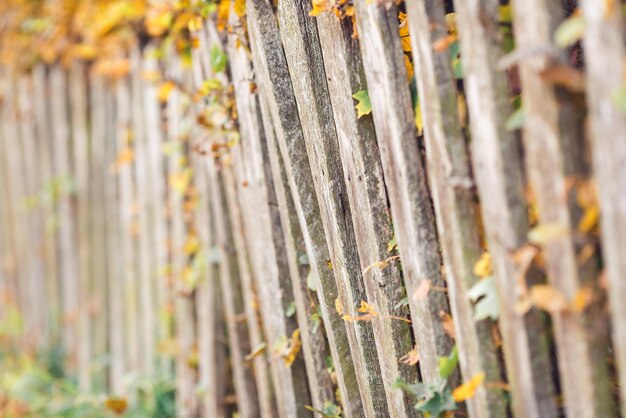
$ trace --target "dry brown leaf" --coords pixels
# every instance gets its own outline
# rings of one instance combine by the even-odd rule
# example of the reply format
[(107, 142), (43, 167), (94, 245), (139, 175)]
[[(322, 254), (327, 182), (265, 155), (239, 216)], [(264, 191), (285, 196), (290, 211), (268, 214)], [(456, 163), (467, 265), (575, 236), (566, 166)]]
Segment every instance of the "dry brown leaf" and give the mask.
[(399, 362), (405, 364), (412, 366), (416, 365), (418, 363), (419, 359), (419, 354), (416, 345), (414, 348), (399, 359)]
[(442, 327), (444, 331), (450, 338), (455, 339), (455, 330), (453, 318), (447, 313), (443, 311), (440, 311), (439, 315), (442, 322)]
[(427, 298), (428, 295), (431, 288), (432, 282), (431, 280), (425, 279), (420, 282), (420, 284), (413, 294), (412, 296), (414, 301), (421, 301)]

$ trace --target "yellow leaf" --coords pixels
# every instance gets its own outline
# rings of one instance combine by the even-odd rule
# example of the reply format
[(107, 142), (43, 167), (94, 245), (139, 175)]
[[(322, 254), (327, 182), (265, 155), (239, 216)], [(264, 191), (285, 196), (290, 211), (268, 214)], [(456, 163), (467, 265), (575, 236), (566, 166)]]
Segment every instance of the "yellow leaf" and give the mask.
[(466, 400), (474, 396), (476, 390), (483, 382), (485, 378), (485, 373), (480, 373), (471, 378), (469, 381), (456, 388), (453, 393), (453, 397), (455, 402), (461, 402)]
[[(418, 135), (422, 135), (423, 133), (423, 121), (420, 102), (418, 100), (418, 102), (415, 109), (415, 125), (417, 129), (418, 133)], [(408, 68), (407, 66), (407, 70), (408, 72)], [(411, 68), (412, 70), (412, 65)]]
[(590, 304), (593, 299), (593, 290), (589, 287), (584, 287), (579, 289), (576, 293), (572, 302), (571, 307), (574, 312), (580, 312), (584, 311), (586, 307)]
[(301, 348), (301, 343), (299, 335), (300, 335), (300, 331), (298, 327), (292, 334), (288, 347), (287, 351), (282, 355), (284, 363), (287, 367), (291, 366), (295, 360)]
[(541, 224), (529, 231), (528, 236), (528, 240), (533, 243), (540, 245), (544, 245), (550, 242), (567, 236), (570, 230), (565, 226), (557, 224)]
[(491, 256), (488, 252), (484, 252), (479, 259), (475, 264), (473, 268), (473, 273), (477, 276), (483, 278), (490, 276), (494, 273), (493, 272)]
[(235, 0), (234, 3), (233, 9), (236, 14), (240, 17), (244, 17), (246, 10), (246, 0)]
[(399, 19), (399, 36), (400, 34), (402, 48), (404, 52), (411, 52), (411, 43), (410, 38), (409, 27), (406, 13), (400, 12), (398, 17)]
[(176, 172), (171, 174), (169, 180), (170, 186), (176, 191), (181, 194), (185, 193), (190, 182), (192, 174), (190, 170), (187, 169), (180, 172)]
[(312, 0), (312, 9), (309, 13), (309, 16), (313, 16), (313, 17), (317, 16), (326, 11), (331, 10), (332, 6), (331, 2), (328, 0)]
[(131, 163), (134, 159), (134, 154), (133, 149), (129, 147), (126, 147), (120, 151), (116, 158), (115, 164), (115, 168), (118, 169), (122, 167)]
[(148, 34), (154, 37), (158, 37), (162, 35), (169, 29), (172, 24), (173, 16), (171, 12), (167, 10), (160, 10), (155, 13), (151, 13), (146, 17), (145, 22), (145, 26)]
[(343, 315), (344, 314), (344, 310), (340, 297), (337, 297), (335, 301), (335, 308), (337, 312), (339, 315)]
[(168, 80), (160, 85), (158, 92), (158, 100), (163, 103), (167, 101), (169, 96), (172, 91), (176, 86), (173, 82)]
[(587, 233), (591, 231), (597, 224), (599, 219), (600, 213), (598, 206), (590, 205), (585, 210), (579, 222), (577, 227), (580, 232)]
[(407, 73), (407, 78), (410, 82), (412, 79), (414, 74), (414, 70), (413, 65), (407, 54), (404, 54), (404, 60)]
[(98, 60), (94, 67), (94, 72), (100, 75), (117, 79), (121, 78), (125, 76), (129, 73), (130, 69), (130, 61), (127, 59), (101, 59), (103, 60)]
[(186, 255), (191, 255), (195, 254), (198, 250), (200, 246), (200, 242), (196, 236), (194, 235), (190, 235), (187, 239), (183, 247), (183, 250)]
[(530, 288), (530, 298), (535, 306), (546, 311), (554, 314), (566, 310), (568, 306), (568, 302), (565, 296), (560, 291), (549, 285), (535, 285)]
[(267, 343), (264, 342), (257, 344), (253, 349), (248, 355), (246, 355), (244, 359), (247, 361), (250, 361), (257, 357), (264, 352), (265, 352), (267, 345)]
[(161, 74), (157, 71), (150, 71), (146, 70), (141, 72), (141, 76), (144, 80), (152, 82), (156, 82), (161, 80)]
[(438, 39), (433, 42), (433, 50), (436, 52), (441, 52), (449, 48), (457, 39), (456, 35), (447, 35), (443, 37)]
[(361, 304), (359, 308), (358, 307), (358, 312), (367, 314), (373, 316), (371, 317), (375, 317), (379, 314), (375, 307), (369, 304), (365, 301), (361, 299)]
[(128, 407), (128, 401), (124, 398), (108, 398), (105, 402), (105, 407), (117, 415), (122, 415), (126, 411)]

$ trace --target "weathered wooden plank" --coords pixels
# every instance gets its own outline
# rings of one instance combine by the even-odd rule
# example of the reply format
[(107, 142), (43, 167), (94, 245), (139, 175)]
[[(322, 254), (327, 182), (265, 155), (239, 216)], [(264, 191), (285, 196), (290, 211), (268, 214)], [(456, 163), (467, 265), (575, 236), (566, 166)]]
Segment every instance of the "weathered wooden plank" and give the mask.
[[(15, 86), (12, 72), (8, 69), (3, 69), (0, 79), (0, 84), (4, 99), (0, 104), (0, 120), (1, 140), (0, 159), (3, 181), (1, 197), (6, 204), (3, 225), (3, 232), (5, 236), (7, 248), (3, 255), (2, 264), (9, 280), (8, 293), (9, 302), (7, 308), (16, 309), (21, 313), (25, 308), (21, 295), (22, 268), (23, 254), (19, 208), (20, 196), (20, 184), (21, 176), (17, 175), (19, 169), (16, 158), (18, 155), (16, 147), (17, 129), (17, 118), (14, 97)], [(22, 342), (18, 336), (12, 336), (12, 343), (19, 347)]]
[(586, 24), (586, 29), (583, 41), (585, 56), (589, 132), (591, 140), (591, 149), (601, 211), (602, 249), (609, 285), (608, 292), (613, 319), (612, 323), (613, 339), (619, 375), (622, 411), (626, 411), (626, 331), (623, 318), (626, 318), (626, 308), (623, 302), (622, 295), (626, 294), (626, 288), (622, 279), (626, 270), (626, 260), (623, 255), (626, 246), (626, 203), (623, 192), (623, 186), (626, 179), (626, 169), (624, 165), (626, 158), (626, 115), (616, 102), (615, 97), (624, 85), (624, 22), (621, 2), (601, 2), (586, 0), (580, 2)]
[(78, 381), (80, 389), (88, 393), (90, 385), (90, 377), (89, 372), (91, 352), (91, 341), (90, 334), (91, 324), (89, 311), (90, 301), (90, 278), (89, 266), (92, 260), (89, 222), (90, 210), (89, 203), (90, 171), (90, 139), (88, 129), (88, 101), (87, 92), (86, 69), (83, 64), (73, 63), (69, 71), (69, 92), (71, 112), (72, 138), (75, 187), (77, 197), (75, 210), (76, 222), (76, 235), (78, 251), (78, 269), (80, 301), (78, 323), (78, 336), (77, 359)]
[(105, 92), (105, 81), (99, 76), (90, 73), (89, 79), (91, 131), (90, 172), (91, 185), (90, 190), (90, 212), (89, 227), (91, 231), (90, 246), (92, 253), (90, 268), (90, 282), (89, 295), (90, 315), (92, 322), (91, 334), (92, 342), (91, 360), (93, 369), (92, 373), (92, 389), (101, 391), (106, 389), (105, 367), (101, 365), (106, 355), (108, 346), (107, 327), (108, 320), (107, 307), (109, 295), (107, 283), (107, 271), (109, 267), (106, 262), (107, 245), (106, 224), (107, 215), (106, 210), (107, 197), (105, 193), (105, 177), (108, 169), (105, 151), (107, 139), (106, 127), (107, 121), (107, 112)]
[[(248, 301), (244, 305), (248, 326), (251, 348), (257, 347), (265, 341), (264, 331), (259, 320), (256, 286), (253, 283), (248, 250), (246, 246), (240, 216), (229, 215), (232, 236), (241, 244), (235, 243), (236, 253), (236, 258), (238, 262), (238, 272), (242, 286), (244, 301)], [(276, 416), (276, 404), (272, 388), (268, 349), (266, 352), (254, 358), (254, 374), (260, 407), (262, 416)], [(207, 43), (201, 43), (201, 50), (205, 51), (204, 57), (210, 57), (209, 49), (221, 45), (222, 41), (213, 24), (209, 24), (205, 26)], [(229, 82), (225, 74), (215, 74), (210, 63), (203, 58), (200, 63), (204, 65), (205, 77), (217, 77), (225, 85)], [(227, 199), (228, 194), (224, 193), (224, 199)], [(224, 191), (229, 191), (229, 188), (224, 187)], [(210, 140), (216, 140), (216, 138), (206, 138)], [(217, 138), (221, 142), (224, 138)], [(225, 181), (220, 178), (220, 182)]]
[[(56, 243), (54, 231), (54, 206), (49, 202), (45, 202), (43, 208), (44, 224), (42, 250), (44, 254), (45, 278), (45, 291), (47, 302), (47, 323), (45, 337), (46, 344), (51, 347), (59, 343), (60, 321), (60, 308), (58, 262), (56, 255)], [(34, 117), (36, 126), (37, 142), (37, 147), (39, 155), (38, 165), (40, 169), (40, 187), (44, 189), (48, 188), (53, 176), (52, 171), (52, 145), (49, 121), (49, 94), (46, 83), (47, 83), (46, 68), (41, 64), (32, 69), (33, 91), (42, 92), (41, 100), (34, 100)]]
[(106, 115), (104, 127), (105, 131), (104, 160), (104, 195), (106, 199), (105, 210), (106, 255), (105, 262), (107, 269), (106, 284), (108, 288), (107, 313), (109, 319), (107, 324), (109, 365), (108, 372), (108, 386), (111, 393), (120, 396), (125, 393), (124, 382), (124, 376), (127, 365), (127, 359), (125, 355), (125, 347), (128, 342), (125, 331), (126, 317), (125, 294), (125, 268), (121, 218), (122, 199), (116, 166), (118, 155), (121, 151), (117, 140), (124, 135), (118, 124), (122, 112), (127, 112), (127, 103), (119, 103), (115, 81), (108, 78), (105, 82), (104, 103)]
[[(149, 206), (152, 212), (149, 228), (153, 234), (154, 263), (152, 273), (152, 283), (157, 309), (156, 336), (157, 342), (166, 341), (171, 335), (168, 316), (171, 300), (167, 278), (165, 272), (168, 266), (168, 255), (166, 205), (166, 184), (165, 159), (163, 153), (164, 136), (162, 131), (163, 120), (155, 86), (148, 81), (143, 88), (143, 104), (147, 146), (146, 155), (148, 163), (148, 177), (152, 186), (149, 190)], [(149, 73), (157, 70), (157, 62), (154, 56), (154, 46), (148, 46), (143, 52), (142, 69)], [(170, 359), (165, 356), (159, 356), (159, 363), (163, 372), (169, 372)]]
[[(290, 185), (314, 274), (319, 280), (317, 288), (321, 311), (325, 325), (345, 413), (348, 417), (361, 416), (365, 413), (374, 416), (374, 409), (371, 397), (365, 396), (362, 404), (359, 394), (358, 376), (353, 359), (356, 353), (351, 352), (350, 333), (354, 342), (354, 328), (345, 324), (341, 317), (331, 310), (339, 295), (333, 272), (330, 267), (331, 256), (322, 223), (313, 178), (306, 151), (303, 145), (304, 137), (299, 121), (298, 109), (291, 85), (287, 64), (271, 5), (263, 0), (247, 2), (247, 12), (254, 66), (258, 79), (258, 85), (268, 110), (266, 117), (271, 117), (272, 122)], [(355, 306), (346, 302), (342, 304), (348, 309), (345, 313), (354, 314)], [(367, 385), (370, 374), (361, 374)], [(383, 402), (382, 413), (387, 409)], [(341, 264), (343, 259), (335, 262)], [(383, 393), (382, 384), (379, 388)], [(345, 299), (344, 294), (340, 300)]]
[[(585, 181), (585, 167), (576, 158), (576, 149), (585, 148), (579, 141), (580, 135), (576, 128), (577, 111), (570, 106), (576, 101), (566, 90), (556, 88), (540, 76), (541, 72), (553, 64), (552, 57), (541, 55), (519, 61), (525, 122), (523, 132), (527, 171), (537, 204), (539, 221), (543, 224), (561, 226), (564, 230), (577, 229), (581, 211), (577, 206), (574, 198), (568, 199), (568, 193), (576, 193), (577, 183), (571, 190), (568, 184)], [(607, 319), (601, 310), (592, 308), (586, 312), (561, 312), (552, 314), (566, 414), (572, 417), (614, 416), (614, 408), (605, 356), (609, 345), (608, 328), (602, 325)], [(591, 257), (590, 262), (579, 265), (577, 255), (585, 244), (577, 244), (569, 233), (545, 243), (544, 247), (549, 281), (553, 287), (561, 292), (567, 299), (572, 300), (586, 287), (594, 287), (594, 292), (601, 292), (597, 285), (598, 270), (592, 266), (598, 262), (597, 257)], [(517, 51), (552, 50), (552, 35), (564, 16), (560, 4), (535, 1), (514, 7), (514, 26)], [(559, 100), (567, 100), (567, 104), (561, 108)], [(560, 59), (565, 59), (562, 53)]]
[(261, 100), (258, 103), (264, 127), (265, 148), (271, 168), (276, 200), (274, 204), (278, 207), (285, 238), (285, 253), (289, 266), (298, 323), (301, 333), (302, 343), (313, 407), (321, 411), (325, 403), (330, 402), (335, 403), (334, 385), (327, 364), (327, 359), (330, 355), (324, 331), (320, 324), (319, 304), (316, 291), (310, 288), (310, 283), (317, 283), (318, 279), (310, 265), (313, 256), (309, 256), (294, 201), (292, 195), (284, 164), (281, 158), (277, 145), (271, 118)]
[[(188, 361), (192, 354), (194, 342), (193, 290), (185, 280), (185, 272), (188, 265), (188, 257), (184, 248), (189, 232), (185, 220), (184, 199), (188, 189), (190, 170), (186, 162), (187, 148), (184, 142), (184, 118), (188, 100), (181, 92), (176, 89), (169, 96), (166, 105), (167, 122), (166, 129), (168, 144), (174, 151), (167, 156), (168, 172), (169, 236), (171, 288), (174, 304), (174, 332), (177, 349), (175, 360), (176, 397), (177, 413), (183, 416), (193, 416), (197, 411), (197, 399), (194, 392), (196, 383), (195, 371)], [(167, 76), (182, 83), (184, 75), (180, 60), (172, 53), (168, 58)]]
[(41, 211), (35, 199), (39, 191), (39, 179), (37, 163), (35, 128), (34, 122), (31, 83), (30, 77), (26, 74), (18, 76), (16, 81), (17, 119), (19, 126), (19, 135), (15, 140), (16, 151), (19, 155), (22, 173), (17, 174), (23, 177), (24, 199), (19, 203), (23, 215), (25, 244), (28, 251), (28, 255), (23, 266), (25, 275), (22, 277), (28, 309), (23, 313), (25, 321), (24, 335), (28, 342), (28, 349), (42, 349), (42, 338), (45, 325), (44, 313), (45, 305), (45, 293), (40, 290), (45, 288), (43, 258), (43, 254), (41, 250), (41, 237), (43, 230), (43, 223), (41, 217)]
[(503, 54), (499, 18), (499, 2), (494, 0), (484, 1), (455, 1), (457, 21), (463, 58), (464, 83), (467, 94), (471, 125), (473, 166), (478, 188), (490, 252), (494, 265), (500, 300), (500, 315), (499, 322), (502, 333), (508, 379), (511, 385), (514, 414), (519, 417), (551, 417), (557, 415), (555, 395), (548, 350), (546, 346), (541, 314), (533, 309), (525, 316), (516, 313), (515, 306), (524, 291), (523, 283), (517, 281), (518, 269), (511, 255), (525, 243), (528, 224), (526, 205), (524, 199), (521, 160), (517, 138), (505, 129), (505, 121), (511, 112), (506, 75), (495, 70), (497, 62)]
[[(466, 141), (459, 119), (457, 90), (448, 49), (434, 50), (433, 43), (448, 36), (444, 14), (446, 2), (419, 0), (407, 3), (416, 81), (424, 128), (428, 173), (436, 216), (439, 238), (441, 243), (451, 310), (455, 326), (455, 337), (459, 354), (461, 373), (466, 381), (481, 373), (485, 374), (487, 381), (495, 382), (500, 381), (502, 374), (496, 346), (492, 333), (493, 322), (488, 320), (475, 323), (473, 308), (467, 292), (478, 280), (472, 270), (482, 251), (478, 221), (479, 217), (469, 158)], [(469, 415), (475, 417), (498, 417), (506, 415), (506, 400), (502, 391), (481, 386), (466, 403)]]
[(360, 41), (373, 116), (402, 265), (414, 332), (420, 357), (420, 371), (425, 382), (434, 382), (439, 376), (437, 357), (449, 354), (453, 343), (443, 328), (439, 313), (449, 311), (445, 292), (430, 292), (424, 302), (412, 297), (423, 281), (430, 280), (430, 284), (436, 288), (446, 287), (441, 272), (441, 258), (439, 253), (436, 226), (427, 183), (426, 174), (418, 146), (405, 65), (403, 60), (397, 21), (398, 12), (395, 7), (388, 8), (361, 0), (355, 3), (357, 15), (357, 26), (361, 37)]
[[(347, 19), (341, 23), (337, 17), (329, 13), (324, 13), (317, 18), (318, 33), (323, 54), (330, 98), (338, 137), (339, 149), (345, 177), (346, 189), (352, 212), (356, 242), (363, 272), (372, 265), (391, 256), (388, 247), (394, 236), (394, 232), (388, 207), (382, 167), (373, 123), (370, 117), (358, 120), (352, 95), (358, 91), (366, 88), (366, 84), (358, 41), (353, 38), (351, 25)], [(417, 414), (412, 401), (406, 393), (392, 385), (400, 377), (407, 381), (417, 381), (417, 368), (399, 362), (400, 358), (413, 349), (409, 323), (396, 319), (406, 317), (408, 312), (401, 302), (406, 297), (399, 266), (394, 263), (383, 269), (371, 268), (364, 276), (365, 289), (370, 303), (374, 303), (382, 318), (373, 321), (374, 332), (389, 409), (392, 416), (413, 416)]]
[[(224, 196), (225, 192), (222, 184), (221, 175), (217, 170), (213, 158), (206, 158), (206, 164), (211, 194), (212, 215), (214, 220), (216, 238), (220, 259), (220, 283), (230, 349), (231, 366), (233, 373), (233, 381), (237, 398), (238, 412), (243, 417), (272, 417), (272, 406), (260, 404), (255, 383), (255, 376), (257, 372), (259, 363), (261, 367), (267, 367), (262, 362), (264, 357), (260, 356), (260, 360), (254, 362), (254, 368), (244, 359), (254, 347), (250, 344), (256, 341), (262, 342), (258, 334), (258, 328), (251, 323), (247, 305), (251, 305), (249, 300), (244, 299), (244, 287), (241, 281), (229, 218), (231, 215)], [(242, 315), (247, 318), (247, 322), (241, 319)]]
[[(294, 298), (288, 262), (283, 256), (285, 244), (281, 221), (277, 208), (270, 205), (270, 201), (275, 201), (272, 178), (264, 159), (263, 149), (264, 141), (255, 94), (251, 91), (249, 78), (252, 70), (249, 59), (243, 47), (237, 47), (235, 38), (242, 35), (232, 33), (226, 47), (230, 61), (230, 71), (234, 86), (241, 140), (230, 152), (233, 161), (232, 176), (232, 185), (237, 195), (252, 268), (251, 273), (259, 293), (261, 314), (268, 346), (273, 347), (292, 336), (298, 327), (295, 317), (288, 317), (286, 313)], [(271, 362), (272, 375), (279, 414), (284, 417), (313, 415), (304, 406), (312, 404), (303, 357), (298, 355), (292, 365), (287, 365), (280, 358)], [(233, 9), (231, 15), (231, 24), (235, 26), (239, 18)]]
[(63, 344), (67, 361), (67, 367), (72, 372), (76, 371), (77, 324), (79, 305), (79, 294), (78, 267), (76, 255), (75, 228), (73, 223), (71, 185), (73, 181), (71, 171), (70, 150), (71, 141), (69, 128), (69, 117), (67, 113), (67, 83), (66, 74), (63, 68), (58, 65), (51, 68), (49, 80), (50, 96), (50, 110), (53, 140), (53, 156), (55, 179), (61, 186), (62, 191), (58, 197), (57, 205), (59, 264), (60, 268), (61, 290), (63, 304), (62, 327)]
[(134, 165), (134, 178), (136, 202), (133, 212), (135, 216), (134, 223), (134, 244), (137, 250), (137, 279), (139, 330), (138, 338), (141, 351), (138, 367), (143, 374), (149, 374), (155, 365), (156, 327), (155, 296), (155, 288), (154, 283), (157, 277), (155, 242), (154, 221), (154, 210), (150, 200), (154, 193), (154, 182), (163, 180), (162, 176), (155, 179), (150, 176), (150, 148), (145, 119), (143, 100), (146, 81), (141, 78), (142, 61), (141, 50), (135, 48), (130, 52), (133, 71), (130, 76), (132, 141), (134, 149), (133, 157)]

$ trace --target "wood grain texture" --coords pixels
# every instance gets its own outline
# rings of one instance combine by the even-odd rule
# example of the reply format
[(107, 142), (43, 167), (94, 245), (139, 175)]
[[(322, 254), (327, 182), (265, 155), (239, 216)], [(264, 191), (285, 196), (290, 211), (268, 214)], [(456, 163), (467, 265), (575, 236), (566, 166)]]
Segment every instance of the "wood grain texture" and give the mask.
[[(576, 230), (582, 212), (576, 203), (577, 182), (587, 182), (585, 165), (576, 158), (576, 149), (585, 149), (580, 135), (575, 129), (578, 111), (570, 106), (576, 99), (564, 89), (556, 88), (540, 76), (541, 72), (553, 64), (554, 57), (539, 56), (519, 62), (519, 67), (523, 90), (523, 105), (525, 121), (523, 131), (527, 172), (536, 200), (540, 223)], [(565, 312), (552, 314), (566, 413), (572, 417), (614, 416), (615, 410), (609, 385), (610, 381), (605, 357), (610, 344), (605, 314), (597, 306), (582, 312)], [(571, 301), (586, 288), (593, 288), (598, 300), (607, 301), (597, 282), (598, 272), (594, 265), (598, 263), (598, 257), (592, 257), (587, 263), (579, 264), (577, 256), (585, 245), (593, 245), (591, 237), (584, 238), (580, 244), (569, 233), (561, 237), (550, 241), (544, 246), (549, 282)], [(545, 4), (541, 1), (514, 7), (514, 24), (517, 50), (553, 50), (552, 35), (564, 17), (559, 4)], [(567, 59), (561, 53), (560, 60)], [(568, 101), (561, 106), (559, 101)]]
[(443, 330), (440, 313), (449, 311), (446, 295), (442, 292), (429, 292), (426, 301), (419, 301), (413, 296), (423, 280), (430, 280), (431, 285), (441, 289), (446, 286), (441, 273), (441, 260), (434, 215), (427, 184), (427, 178), (419, 150), (406, 71), (402, 55), (397, 20), (398, 13), (395, 7), (387, 8), (360, 0), (356, 2), (357, 25), (361, 38), (360, 42), (374, 121), (385, 179), (402, 265), (414, 332), (420, 357), (420, 371), (425, 382), (433, 382), (439, 377), (437, 357), (449, 354), (452, 348), (452, 340)]
[(71, 113), (72, 137), (72, 156), (74, 163), (74, 176), (77, 199), (75, 211), (76, 221), (77, 248), (80, 302), (78, 321), (78, 336), (77, 359), (78, 381), (79, 386), (83, 391), (88, 391), (90, 386), (90, 376), (89, 372), (91, 353), (91, 318), (89, 310), (90, 291), (90, 278), (89, 266), (92, 258), (89, 222), (90, 210), (89, 188), (91, 179), (90, 172), (90, 143), (88, 109), (88, 90), (85, 65), (74, 63), (70, 69), (69, 75), (69, 93)]
[[(261, 0), (248, 3), (247, 11), (253, 57), (257, 74), (259, 78), (259, 87), (270, 115), (293, 195), (309, 255), (314, 256), (309, 261), (319, 281), (317, 288), (320, 306), (325, 325), (343, 404), (347, 415), (351, 416), (374, 415), (372, 399), (366, 394), (362, 403), (358, 396), (362, 383), (367, 386), (370, 375), (357, 373), (358, 368), (353, 361), (358, 353), (351, 348), (355, 340), (354, 328), (350, 325), (346, 325), (339, 315), (331, 308), (340, 296), (331, 265), (342, 271), (341, 263), (345, 260), (331, 260), (330, 253), (308, 157), (296, 101), (292, 87), (286, 60), (277, 26), (270, 4)], [(348, 314), (354, 313), (355, 306), (343, 302)], [(386, 411), (386, 405), (382, 405), (382, 412)], [(379, 387), (379, 392), (383, 392), (382, 383)], [(342, 293), (340, 300), (347, 296)], [(358, 381), (359, 374), (363, 379)]]
[(557, 415), (554, 388), (544, 325), (539, 312), (531, 311), (525, 316), (518, 314), (515, 307), (525, 288), (516, 281), (517, 268), (511, 255), (525, 243), (528, 223), (523, 191), (524, 184), (519, 144), (515, 135), (505, 129), (505, 121), (512, 111), (509, 96), (506, 74), (496, 71), (496, 64), (502, 56), (502, 35), (498, 24), (499, 8), (498, 1), (484, 1), (472, 0), (455, 2), (457, 21), (463, 57), (464, 83), (467, 94), (472, 134), (471, 152), (482, 210), (490, 253), (493, 260), (500, 300), (500, 314), (499, 323), (502, 334), (508, 377), (511, 387), (514, 414), (518, 417), (552, 417)]
[[(418, 0), (407, 3), (415, 75), (423, 122), (426, 147), (427, 165), (446, 275), (450, 305), (455, 327), (455, 337), (459, 354), (461, 371), (465, 381), (484, 372), (487, 381), (500, 381), (502, 374), (497, 349), (492, 333), (493, 322), (489, 320), (475, 322), (473, 307), (467, 292), (479, 279), (472, 270), (482, 251), (480, 237), (479, 215), (466, 140), (457, 109), (458, 95), (448, 50), (434, 51), (433, 42), (448, 36), (444, 14), (444, 2)], [(497, 417), (506, 415), (506, 400), (501, 389), (488, 389), (482, 385), (466, 403), (469, 415), (475, 417)]]
[[(230, 62), (230, 71), (234, 86), (241, 139), (238, 145), (233, 147), (230, 154), (233, 162), (232, 173), (232, 185), (237, 195), (245, 233), (245, 238), (252, 267), (251, 271), (260, 299), (260, 309), (267, 341), (269, 347), (274, 347), (285, 338), (289, 339), (298, 327), (296, 317), (287, 317), (286, 312), (294, 298), (287, 260), (283, 257), (285, 244), (279, 211), (270, 205), (270, 201), (275, 201), (271, 174), (264, 160), (264, 152), (262, 147), (265, 143), (255, 96), (252, 92), (247, 78), (251, 72), (250, 62), (243, 47), (237, 48), (235, 38), (231, 35), (226, 47)], [(271, 362), (272, 377), (279, 415), (283, 417), (310, 416), (311, 412), (303, 407), (311, 404), (311, 397), (308, 385), (303, 357), (300, 353), (289, 367), (280, 358)], [(231, 20), (238, 17), (232, 10)]]
[[(232, 211), (227, 218), (230, 223), (231, 232), (233, 241), (229, 243), (234, 251), (234, 255), (238, 265), (237, 273), (241, 281), (243, 300), (243, 307), (248, 323), (248, 327), (251, 350), (265, 342), (267, 338), (260, 315), (260, 302), (258, 298), (258, 288), (254, 281), (250, 255), (247, 247), (246, 234), (236, 192), (231, 173), (224, 175), (222, 162), (215, 161), (215, 169), (219, 171), (219, 187), (221, 187), (227, 210)], [(253, 359), (256, 385), (261, 416), (266, 417), (275, 416), (278, 412), (272, 383), (270, 355), (267, 351)], [(201, 45), (201, 51), (205, 50), (205, 56), (202, 60), (206, 78), (216, 77), (224, 84), (229, 83), (225, 73), (215, 73), (209, 61), (205, 62), (206, 57), (210, 57), (210, 49), (221, 46), (223, 42), (216, 30), (215, 25), (206, 25), (207, 42)], [(222, 141), (223, 138), (210, 137), (207, 141)]]
[[(365, 271), (370, 266), (391, 256), (388, 247), (394, 236), (393, 226), (389, 212), (381, 162), (374, 126), (371, 117), (357, 118), (352, 95), (358, 91), (367, 88), (358, 42), (352, 38), (352, 28), (347, 19), (342, 22), (330, 13), (324, 13), (316, 19), (337, 135), (347, 194), (352, 212), (353, 227), (360, 260), (360, 270)], [(390, 416), (415, 416), (417, 412), (408, 394), (392, 385), (400, 377), (409, 382), (417, 381), (417, 368), (400, 362), (401, 358), (413, 349), (409, 323), (396, 318), (407, 318), (408, 310), (401, 305), (405, 295), (400, 267), (395, 262), (384, 268), (370, 268), (363, 278), (368, 301), (376, 306), (382, 317), (372, 322)]]
[(621, 2), (598, 2), (586, 0), (580, 2), (586, 23), (586, 29), (583, 44), (585, 51), (586, 77), (586, 91), (588, 110), (588, 122), (594, 171), (597, 183), (599, 202), (602, 211), (601, 224), (604, 262), (609, 283), (608, 292), (613, 319), (613, 338), (619, 375), (622, 413), (626, 410), (626, 328), (623, 320), (626, 316), (626, 308), (621, 297), (626, 292), (626, 288), (622, 279), (626, 270), (626, 260), (623, 255), (626, 247), (626, 200), (623, 193), (623, 186), (626, 179), (626, 114), (616, 103), (615, 96), (624, 85), (624, 22)]

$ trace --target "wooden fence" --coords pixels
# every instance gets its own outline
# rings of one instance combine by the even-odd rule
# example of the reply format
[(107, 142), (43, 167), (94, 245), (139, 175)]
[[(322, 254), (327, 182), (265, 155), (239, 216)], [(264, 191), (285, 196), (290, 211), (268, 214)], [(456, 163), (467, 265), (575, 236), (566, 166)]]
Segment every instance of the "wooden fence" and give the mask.
[[(63, 346), (68, 373), (76, 375), (82, 389), (125, 395), (128, 374), (165, 370), (176, 378), (177, 416), (303, 417), (314, 416), (389, 417), (454, 415), (476, 417), (620, 417), (620, 401), (626, 394), (626, 214), (626, 134), (623, 5), (617, 1), (582, 0), (574, 11), (575, 2), (471, 0), (368, 1), (247, 0), (244, 16), (241, 2), (219, 4), (232, 10), (193, 32), (198, 41), (189, 61), (171, 51), (159, 59), (151, 43), (129, 51), (130, 73), (117, 79), (101, 76), (87, 64), (37, 65), (24, 75), (2, 69), (0, 152), (0, 247), (3, 324), (17, 307), (24, 320), (24, 332), (2, 339), (22, 349)], [(215, 107), (209, 86), (232, 86), (220, 90), (235, 107)]]

